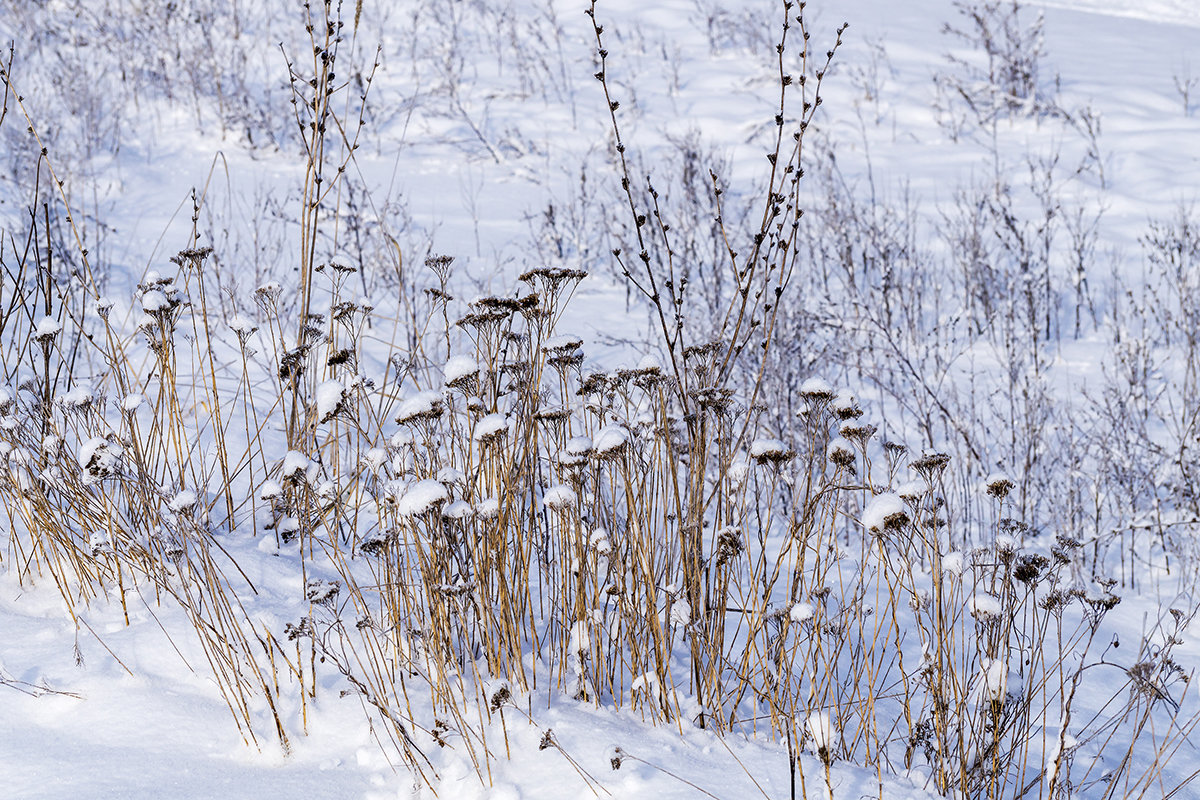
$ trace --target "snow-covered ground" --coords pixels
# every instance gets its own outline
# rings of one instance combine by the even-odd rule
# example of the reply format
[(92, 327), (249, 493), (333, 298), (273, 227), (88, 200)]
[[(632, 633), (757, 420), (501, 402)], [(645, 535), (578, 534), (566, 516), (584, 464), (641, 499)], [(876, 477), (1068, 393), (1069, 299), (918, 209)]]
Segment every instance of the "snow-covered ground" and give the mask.
[[(381, 47), (361, 147), (347, 169), (357, 190), (341, 197), (345, 225), (319, 248), (365, 266), (358, 291), (383, 308), (397, 309), (395, 271), (406, 269), (410, 288), (437, 286), (420, 265), (429, 252), (455, 256), (455, 292), (463, 297), (507, 291), (522, 271), (546, 263), (581, 264), (590, 271), (567, 312), (568, 331), (582, 337), (590, 364), (636, 364), (650, 324), (608, 256), (624, 213), (610, 201), (618, 196), (591, 24), (575, 0), (376, 4), (369, 1), (343, 60), (355, 80)], [(1082, 336), (1060, 336), (1043, 377), (1056, 397), (1101, 392), (1113, 352), (1108, 295), (1140, 281), (1145, 226), (1195, 201), (1200, 179), (1200, 7), (1192, 0), (1057, 0), (1027, 3), (1024, 19), (1046, 14), (1042, 84), (1076, 120), (1084, 107), (1097, 123), (1095, 140), (1053, 115), (1016, 118), (954, 136), (939, 122), (936, 74), (953, 71), (944, 54), (971, 50), (940, 31), (960, 18), (948, 0), (812, 0), (806, 13), (814, 42), (831, 42), (838, 23), (851, 23), (826, 83), (817, 126), (829, 149), (812, 149), (811, 174), (835, 161), (849, 192), (880, 208), (898, 209), (910, 194), (934, 220), (965, 186), (1005, 176), (1015, 182), (1049, 159), (1065, 215), (1103, 216), (1103, 233), (1087, 280), (1101, 312)], [(209, 21), (217, 40), (178, 45), (242, 54), (250, 107), (221, 113), (206, 72), (147, 80), (140, 91), (116, 77), (122, 54), (89, 42), (110, 5), (131, 20), (137, 3), (0, 1), (0, 40), (16, 40), (12, 74), (82, 223), (113, 307), (114, 326), (134, 327), (143, 310), (134, 287), (190, 241), (193, 189), (205, 197), (197, 225), (221, 272), (221, 314), (261, 320), (252, 291), (267, 280), (288, 280), (304, 161), (297, 134), (280, 127), (275, 147), (254, 114), (291, 114), (286, 61), (305, 46), (298, 14), (268, 0), (241, 4), (238, 38), (227, 17)], [(288, 755), (270, 737), (247, 745), (179, 608), (130, 601), (128, 625), (116, 596), (66, 609), (51, 581), (21, 585), (11, 546), (0, 555), (0, 795), (14, 798), (403, 797), (428, 795), (364, 714), (364, 703), (332, 669), (318, 674), (315, 700), (279, 709), (291, 735)], [(767, 175), (764, 146), (777, 102), (772, 49), (780, 15), (776, 3), (606, 0), (596, 8), (606, 28), (610, 75), (636, 168), (669, 185), (691, 151), (705, 166), (720, 161), (734, 201)], [(512, 701), (502, 722), (479, 720), (494, 757), (480, 776), (467, 749), (422, 738), (439, 797), (786, 797), (792, 790), (787, 743), (742, 732), (722, 736), (688, 725), (650, 724), (629, 708), (618, 712), (539, 688)], [(1149, 544), (1119, 576), (1136, 580), (1096, 640), (1128, 644), (1108, 657), (1118, 674), (1133, 664), (1131, 650), (1173, 607), (1194, 613), (1195, 574), (1162, 546)], [(287, 549), (253, 536), (254, 515), (226, 544), (256, 590), (246, 601), (251, 619), (276, 632), (303, 613), (304, 586)], [(8, 249), (19, 248), (31, 194), (25, 118), (10, 98), (0, 134), (13, 158), (0, 178), (0, 224)], [(840, 762), (832, 765), (832, 797), (933, 797), (928, 772), (883, 775)], [(854, 388), (884, 416), (891, 436), (929, 437), (916, 411), (885, 391)], [(959, 345), (938, 379), (964, 386), (1001, 362), (975, 340)], [(1200, 766), (1190, 738), (1172, 759), (1160, 785), (1170, 789)], [(801, 755), (810, 797), (827, 791), (816, 752)], [(1047, 528), (1065, 529), (1056, 497), (1031, 505)], [(1173, 656), (1188, 674), (1200, 660), (1200, 648), (1186, 635)], [(1162, 509), (1147, 505), (1105, 525), (1131, 525)], [(382, 372), (389, 354), (386, 336), (363, 368)], [(395, 247), (359, 248), (354, 225)], [(236, 362), (235, 339), (223, 325), (221, 358)], [(149, 73), (155, 68), (136, 48), (124, 59)], [(1189, 114), (1177, 85), (1196, 77)], [(931, 223), (918, 228), (932, 252), (940, 247)], [(1191, 695), (1183, 696), (1179, 724), (1197, 711)], [(1041, 459), (1063, 475), (1083, 467)], [(163, 38), (188, 29), (156, 21)], [(1095, 781), (1081, 796), (1100, 797), (1106, 787)], [(264, 460), (279, 461), (284, 450), (277, 441)], [(1053, 275), (1069, 301), (1066, 271)], [(268, 718), (263, 702), (253, 700), (255, 719)], [(25, 373), (5, 365), (13, 388)], [(1172, 372), (1169, 354), (1156, 369)]]

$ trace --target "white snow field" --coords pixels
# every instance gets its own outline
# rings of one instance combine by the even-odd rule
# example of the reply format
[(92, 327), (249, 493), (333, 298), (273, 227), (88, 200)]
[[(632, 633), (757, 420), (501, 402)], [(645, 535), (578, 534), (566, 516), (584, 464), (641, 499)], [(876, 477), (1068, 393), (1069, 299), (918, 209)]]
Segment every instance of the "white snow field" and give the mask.
[[(508, 1), (0, 0), (0, 275), (0, 620), (0, 798), (64, 798), (1032, 798), (1200, 797), (1200, 704), (1193, 689), (1200, 566), (1200, 1), (1063, 0), (1014, 2), (811, 0), (777, 56), (784, 4), (767, 0), (598, 0)], [(309, 114), (316, 86), (331, 87), (319, 158)], [(803, 121), (802, 180), (788, 184), (791, 134)]]

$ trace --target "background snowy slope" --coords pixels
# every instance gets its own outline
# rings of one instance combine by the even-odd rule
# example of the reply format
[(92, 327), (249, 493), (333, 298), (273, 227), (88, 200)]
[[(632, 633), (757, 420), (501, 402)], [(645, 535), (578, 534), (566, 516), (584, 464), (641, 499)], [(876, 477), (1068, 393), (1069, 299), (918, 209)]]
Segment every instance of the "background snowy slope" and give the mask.
[[(504, 291), (524, 268), (546, 262), (580, 263), (592, 272), (574, 300), (571, 328), (589, 342), (588, 357), (604, 364), (635, 363), (647, 317), (610, 263), (617, 191), (588, 24), (577, 2), (514, 2), (506, 4), (368, 4), (350, 51), (365, 71), (380, 50), (364, 141), (343, 202), (370, 237), (347, 232), (321, 249), (364, 264), (362, 292), (381, 301), (398, 291), (384, 233), (396, 241), (416, 287), (434, 285), (419, 266), (427, 252), (455, 255), (460, 295)], [(1147, 220), (1171, 218), (1200, 184), (1200, 86), (1187, 114), (1175, 82), (1199, 71), (1200, 13), (1187, 0), (1161, 0), (1133, 8), (1106, 0), (1030, 4), (1045, 11), (1044, 82), (1064, 110), (1089, 108), (1102, 125), (1094, 143), (1054, 116), (1000, 121), (995, 140), (969, 132), (955, 139), (938, 120), (934, 74), (949, 68), (942, 54), (963, 46), (940, 32), (957, 14), (950, 2), (863, 2), (810, 4), (812, 35), (823, 42), (844, 19), (852, 25), (829, 78), (812, 174), (837, 163), (829, 184), (885, 213), (913, 203), (922, 209), (911, 231), (932, 264), (945, 248), (936, 224), (954, 209), (956, 191), (1004, 175), (1016, 185), (1028, 179), (1030, 159), (1050, 162), (1070, 213), (1103, 220), (1088, 274), (1092, 323), (1073, 336), (1069, 264), (1055, 261), (1057, 335), (1039, 382), (1056, 410), (1104, 389), (1105, 366), (1116, 362), (1110, 329), (1117, 295), (1140, 282)], [(133, 289), (148, 267), (160, 270), (189, 237), (192, 187), (206, 196), (199, 225), (225, 276), (220, 298), (227, 316), (256, 313), (251, 292), (267, 280), (287, 280), (302, 160), (291, 123), (285, 57), (303, 48), (303, 27), (294, 9), (270, 2), (240, 3), (236, 15), (191, 19), (145, 2), (55, 2), (36, 6), (14, 0), (1, 4), (0, 38), (17, 42), (12, 72), (76, 209), (119, 316), (134, 321)], [(96, 605), (79, 635), (48, 586), (20, 587), (7, 572), (0, 580), (0, 756), (7, 793), (12, 797), (406, 796), (413, 782), (381, 754), (355, 697), (340, 697), (331, 678), (291, 756), (245, 746), (194, 648), (167, 636), (182, 620), (141, 613), (126, 627), (119, 608)], [(691, 160), (719, 167), (739, 195), (765, 176), (764, 141), (774, 114), (771, 51), (777, 15), (774, 4), (602, 3), (627, 137), (649, 171), (681, 199), (687, 186), (673, 181)], [(446, 796), (558, 797), (596, 791), (620, 797), (697, 797), (688, 781), (719, 797), (785, 796), (789, 784), (784, 745), (642, 726), (641, 720), (542, 695), (526, 698), (536, 724), (509, 715), (514, 755), (486, 789), (461, 753), (433, 748)], [(804, 364), (803, 371), (849, 385), (884, 415), (890, 437), (958, 447), (951, 427), (926, 427), (900, 390), (862, 381), (843, 354), (832, 367)], [(1171, 605), (1188, 605), (1191, 583), (1165, 571), (1161, 543), (1141, 550), (1140, 598), (1129, 593), (1110, 625), (1127, 642)], [(286, 619), (296, 609), (298, 579), (249, 537), (231, 549), (261, 591), (254, 612)], [(24, 122), (12, 106), (2, 134), (12, 165), (0, 179), (0, 210), (6, 229), (21, 230), (32, 169)], [(954, 342), (930, 379), (963, 386), (1005, 364), (978, 329), (970, 340)], [(813, 315), (831, 319), (820, 341), (854, 336), (846, 296), (813, 286), (800, 300)], [(1046, 437), (1035, 464), (1059, 491), (1084, 468), (1058, 459), (1060, 440)], [(1130, 525), (1151, 512), (1175, 514), (1179, 506), (1148, 491), (1118, 520), (1106, 506), (1103, 526)], [(836, 765), (835, 796), (877, 795), (874, 775)], [(1049, 529), (1071, 523), (1056, 495), (1028, 500), (1027, 511)], [(886, 781), (885, 797), (926, 797), (922, 775)], [(977, 470), (1014, 469), (1015, 443), (986, 452)], [(617, 746), (676, 775), (631, 761), (614, 773), (608, 762)], [(557, 749), (537, 749), (547, 726), (586, 778)], [(1153, 359), (1164, 387), (1172, 381), (1170, 350)], [(1198, 766), (1185, 750), (1171, 767), (1179, 781)], [(1021, 193), (1013, 207), (1034, 219), (1037, 201)], [(1113, 432), (1097, 427), (1095, 438), (1123, 451)], [(986, 376), (962, 401), (989, 393)], [(829, 193), (813, 186), (816, 207)], [(1189, 641), (1180, 658), (1200, 655)], [(995, 408), (972, 419), (994, 422)]]

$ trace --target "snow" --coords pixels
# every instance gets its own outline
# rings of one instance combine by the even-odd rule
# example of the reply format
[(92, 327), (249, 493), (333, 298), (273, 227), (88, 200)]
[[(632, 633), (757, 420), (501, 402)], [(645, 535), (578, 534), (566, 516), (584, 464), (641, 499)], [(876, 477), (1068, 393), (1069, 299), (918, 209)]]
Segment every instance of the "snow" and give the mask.
[(634, 369), (639, 372), (650, 372), (662, 370), (662, 364), (660, 359), (656, 356), (652, 354), (647, 354), (640, 359)]
[[(750, 466), (748, 462), (743, 459), (739, 459), (732, 463), (726, 473), (727, 480), (735, 487), (739, 487), (743, 485), (749, 473)], [(770, 452), (774, 453), (779, 451), (772, 446)], [(774, 442), (783, 445), (779, 440), (771, 440)]]
[(979, 689), (988, 701), (1002, 701), (1007, 691), (1009, 675), (1008, 665), (1000, 659), (989, 659), (983, 661), (980, 666)]
[(588, 622), (584, 620), (573, 622), (570, 632), (568, 651), (573, 654), (586, 654), (591, 648), (591, 637)]
[(672, 624), (681, 627), (686, 627), (692, 622), (692, 609), (686, 598), (679, 597), (674, 600), (671, 607), (670, 620)]
[(655, 702), (661, 702), (662, 698), (662, 685), (661, 681), (657, 675), (653, 673), (647, 672), (639, 676), (633, 680), (630, 686), (631, 693), (635, 694), (641, 692), (648, 694)]

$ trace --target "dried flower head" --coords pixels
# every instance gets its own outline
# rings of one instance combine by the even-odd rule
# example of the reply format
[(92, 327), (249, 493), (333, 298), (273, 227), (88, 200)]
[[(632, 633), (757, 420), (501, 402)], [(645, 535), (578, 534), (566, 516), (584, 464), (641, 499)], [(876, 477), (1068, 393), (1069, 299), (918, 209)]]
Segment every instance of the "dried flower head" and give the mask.
[(989, 475), (985, 482), (986, 494), (999, 500), (1004, 500), (1015, 485), (1011, 478), (1002, 473), (994, 473)]
[(759, 465), (769, 464), (778, 467), (795, 457), (795, 452), (779, 439), (759, 439), (752, 443), (749, 453), (750, 457)]
[(930, 450), (926, 450), (921, 457), (911, 462), (910, 466), (928, 482), (932, 483), (939, 479), (950, 461), (950, 455)]
[(848, 469), (854, 473), (855, 455), (852, 445), (847, 439), (839, 437), (830, 442), (827, 448), (827, 457), (836, 467)]
[(1042, 573), (1049, 565), (1049, 561), (1044, 556), (1036, 554), (1027, 554), (1019, 557), (1014, 565), (1012, 575), (1018, 581), (1030, 585), (1036, 584)]

